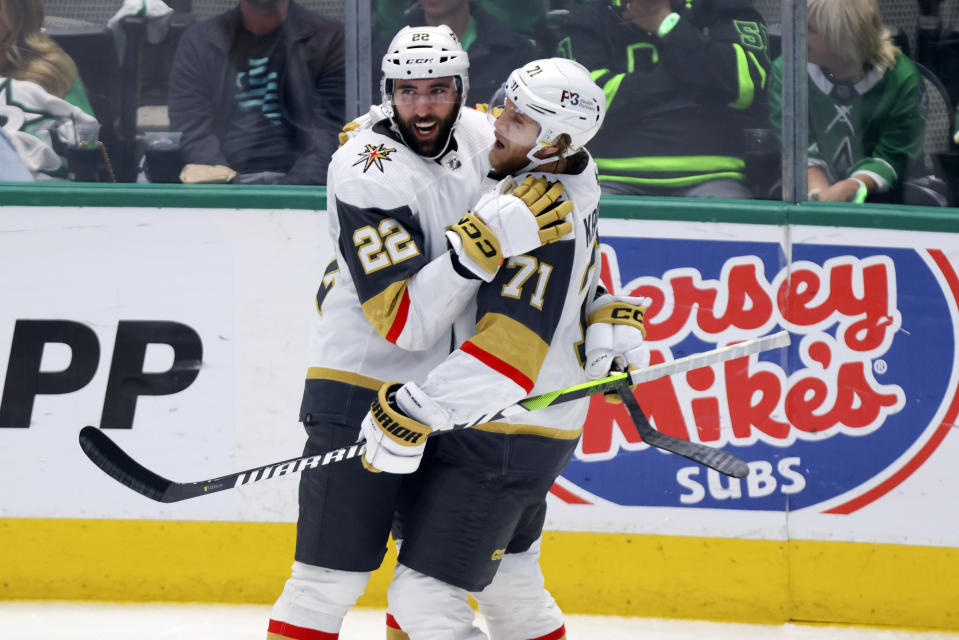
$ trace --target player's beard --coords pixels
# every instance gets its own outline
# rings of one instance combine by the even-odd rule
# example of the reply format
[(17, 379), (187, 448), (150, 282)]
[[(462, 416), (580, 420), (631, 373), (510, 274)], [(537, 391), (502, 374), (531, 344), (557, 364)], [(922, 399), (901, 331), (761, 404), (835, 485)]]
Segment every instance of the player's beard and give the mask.
[(414, 129), (416, 123), (433, 120), (436, 116), (425, 118), (414, 115), (408, 119), (404, 119), (397, 114), (396, 123), (404, 141), (410, 149), (419, 155), (430, 158), (438, 156), (443, 150), (449, 141), (450, 133), (459, 111), (458, 105), (445, 117), (437, 122), (436, 129), (438, 134), (428, 140), (421, 140), (417, 138)]

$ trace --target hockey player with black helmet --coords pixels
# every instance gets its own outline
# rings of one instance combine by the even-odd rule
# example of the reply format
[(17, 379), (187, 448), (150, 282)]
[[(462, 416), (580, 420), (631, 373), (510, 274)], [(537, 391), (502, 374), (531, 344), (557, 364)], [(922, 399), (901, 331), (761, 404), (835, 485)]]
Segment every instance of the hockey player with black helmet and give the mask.
[[(474, 596), (493, 638), (565, 638), (563, 615), (545, 587), (538, 560), (548, 490), (571, 457), (583, 427), (589, 401), (580, 401), (483, 424), (482, 417), (529, 395), (585, 381), (582, 347), (586, 310), (598, 284), (597, 229), (600, 191), (594, 162), (584, 147), (602, 126), (606, 98), (582, 65), (563, 58), (532, 61), (508, 76), (502, 110), (494, 122), (495, 142), (489, 156), (493, 172), (502, 178), (446, 236), (457, 253), (471, 241), (477, 218), (499, 233), (496, 212), (517, 208), (515, 183), (533, 190), (541, 178), (565, 189), (557, 209), (570, 215), (549, 228), (560, 239), (509, 259), (494, 275), (468, 259), (460, 260), (482, 283), (475, 295), (477, 305), (463, 314), (474, 323), (473, 333), (421, 381), (384, 384), (361, 427), (368, 446), (363, 457), (369, 468), (400, 475), (417, 469), (425, 452), (429, 452), (417, 474), (416, 490), (399, 502), (403, 541), (389, 594), (391, 614), (413, 640), (477, 640), (486, 636), (475, 626), (466, 594)], [(397, 424), (417, 438), (395, 438)], [(477, 427), (451, 431), (451, 425), (478, 422)]]
[[(493, 139), (487, 116), (464, 106), (468, 91), (468, 57), (451, 30), (446, 26), (405, 28), (398, 32), (383, 59), (383, 119), (358, 132), (335, 153), (329, 167), (327, 196), (328, 242), (336, 258), (326, 269), (316, 300), (307, 377), (300, 414), (308, 436), (305, 456), (355, 443), (361, 422), (386, 379), (421, 380), (447, 357), (463, 309), (472, 302), (483, 280), (474, 277), (470, 267), (481, 264), (491, 278), (504, 260), (552, 241), (548, 234), (539, 235), (536, 213), (548, 209), (536, 190), (509, 210), (510, 225), (494, 210), (472, 228), (482, 228), (483, 247), (474, 242), (453, 251), (447, 247), (446, 228), (456, 223), (476, 202), (489, 167), (488, 153)], [(291, 575), (271, 614), (267, 638), (336, 638), (345, 615), (365, 589), (370, 573), (381, 564), (405, 475), (368, 473), (357, 459), (306, 471), (301, 477), (295, 558)]]

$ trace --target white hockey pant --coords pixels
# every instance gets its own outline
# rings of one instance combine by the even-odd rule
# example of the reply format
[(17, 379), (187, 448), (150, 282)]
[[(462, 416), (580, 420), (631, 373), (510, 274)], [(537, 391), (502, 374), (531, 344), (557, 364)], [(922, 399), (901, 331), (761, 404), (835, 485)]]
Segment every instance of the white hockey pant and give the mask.
[(334, 634), (338, 633), (346, 614), (366, 588), (371, 572), (355, 572), (329, 569), (294, 561), (291, 577), (287, 579), (284, 589), (272, 609), (271, 620), (282, 622), (299, 627)]
[(488, 637), (474, 625), (474, 614), (468, 600), (466, 591), (425, 575), (398, 562), (388, 590), (389, 611), (406, 634), (413, 640), (484, 640)]
[(480, 611), (484, 617), (492, 640), (529, 640), (551, 635), (564, 626), (563, 613), (545, 586), (545, 580), (539, 564), (541, 538), (538, 538), (526, 552), (505, 554), (491, 583), (483, 591), (471, 593), (478, 603)]
[(486, 619), (492, 640), (529, 640), (551, 635), (563, 627), (563, 615), (555, 601), (545, 588), (543, 576), (538, 562), (540, 546), (538, 539), (526, 552), (505, 555), (491, 584), (481, 591), (471, 593), (420, 573), (399, 563), (388, 591), (389, 610), (404, 631), (414, 640), (480, 640), (488, 637), (474, 625), (474, 614), (466, 595), (472, 595), (477, 601), (481, 612)]

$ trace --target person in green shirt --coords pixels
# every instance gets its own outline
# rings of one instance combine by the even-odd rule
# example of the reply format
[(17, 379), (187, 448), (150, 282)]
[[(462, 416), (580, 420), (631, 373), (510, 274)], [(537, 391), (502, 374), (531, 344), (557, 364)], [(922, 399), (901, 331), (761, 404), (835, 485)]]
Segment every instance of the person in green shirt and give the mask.
[(95, 116), (73, 60), (47, 35), (41, 31), (44, 17), (43, 0), (1, 0), (0, 5), (0, 76), (35, 83), (51, 94), (72, 104), (91, 116)]
[(751, 0), (605, 0), (583, 5), (571, 11), (555, 54), (576, 60), (591, 70), (594, 81), (604, 90), (609, 108), (603, 126), (591, 145), (604, 194), (723, 198), (752, 198), (746, 171), (744, 130), (764, 127), (767, 117), (766, 90), (770, 63), (766, 25)]
[[(890, 31), (882, 25), (876, 0), (808, 0), (808, 97), (809, 129), (808, 183), (810, 200), (860, 202), (870, 199), (895, 202), (910, 165), (923, 157), (925, 122), (920, 105), (922, 80), (916, 65), (893, 44)], [(770, 100), (772, 125), (779, 131), (781, 123), (782, 60), (774, 62)]]

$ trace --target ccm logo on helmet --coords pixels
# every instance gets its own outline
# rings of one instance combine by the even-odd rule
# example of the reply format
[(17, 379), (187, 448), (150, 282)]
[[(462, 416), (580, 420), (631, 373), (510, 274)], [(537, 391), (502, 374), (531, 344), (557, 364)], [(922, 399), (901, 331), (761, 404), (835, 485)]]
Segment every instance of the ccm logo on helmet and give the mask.
[(581, 94), (564, 89), (561, 94), (561, 98), (560, 102), (564, 104), (568, 101), (572, 105), (578, 105), (580, 100), (580, 95)]
[(434, 60), (434, 58), (410, 58), (405, 61), (405, 64), (421, 64), (432, 63)]

